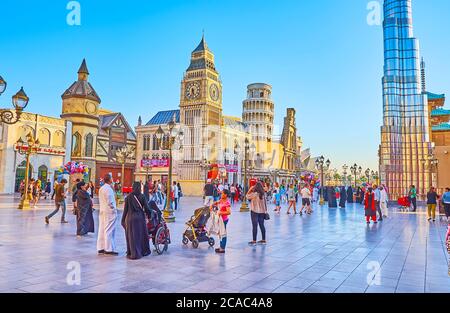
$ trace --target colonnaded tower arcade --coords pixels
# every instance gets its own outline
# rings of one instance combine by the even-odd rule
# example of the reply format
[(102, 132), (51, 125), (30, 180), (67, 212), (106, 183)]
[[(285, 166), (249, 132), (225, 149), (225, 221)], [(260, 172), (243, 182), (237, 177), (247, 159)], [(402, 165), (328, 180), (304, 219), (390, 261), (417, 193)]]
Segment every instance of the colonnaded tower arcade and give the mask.
[(262, 167), (265, 160), (271, 157), (272, 147), (272, 141), (274, 122), (274, 103), (272, 100), (272, 88), (270, 85), (262, 83), (249, 84), (247, 88), (247, 98), (243, 102), (243, 112), (242, 117), (243, 123), (247, 125), (247, 130), (252, 136), (253, 142), (255, 143), (258, 154), (255, 158), (256, 162), (256, 167)]

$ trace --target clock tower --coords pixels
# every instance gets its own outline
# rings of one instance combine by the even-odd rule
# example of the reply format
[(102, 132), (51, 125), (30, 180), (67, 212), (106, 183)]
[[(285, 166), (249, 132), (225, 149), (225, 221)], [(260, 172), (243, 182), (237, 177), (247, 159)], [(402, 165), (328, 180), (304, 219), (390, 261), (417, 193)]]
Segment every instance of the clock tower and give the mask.
[(192, 51), (190, 64), (181, 83), (180, 112), (180, 122), (184, 127), (185, 136), (183, 156), (180, 166), (181, 174), (181, 178), (190, 182), (190, 184), (197, 182), (201, 189), (205, 179), (204, 172), (201, 168), (200, 164), (204, 158), (212, 163), (218, 163), (220, 159), (221, 143), (222, 111), (222, 86), (219, 75), (215, 67), (214, 55), (209, 48), (203, 35), (201, 42), (193, 52)]
[(72, 131), (71, 129), (72, 144), (71, 159), (74, 161), (83, 162), (89, 167), (91, 179), (95, 177), (96, 162), (95, 160), (96, 142), (99, 126), (99, 107), (101, 100), (92, 86), (88, 81), (89, 73), (85, 59), (78, 70), (78, 79), (66, 90), (62, 96), (62, 111), (61, 118), (72, 122)]

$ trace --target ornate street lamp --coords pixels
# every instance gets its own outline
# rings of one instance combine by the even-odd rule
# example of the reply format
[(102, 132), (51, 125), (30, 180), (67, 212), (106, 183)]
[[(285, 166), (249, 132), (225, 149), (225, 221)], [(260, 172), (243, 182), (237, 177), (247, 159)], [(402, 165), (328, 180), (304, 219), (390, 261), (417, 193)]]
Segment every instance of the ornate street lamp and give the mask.
[[(176, 124), (176, 118), (175, 113), (172, 118), (167, 125), (168, 129), (168, 133), (166, 134), (160, 125), (156, 133), (156, 135), (160, 149), (169, 150), (169, 168), (167, 185), (166, 204), (164, 210), (163, 209), (164, 219), (168, 222), (175, 222), (174, 212), (171, 206), (171, 199), (170, 195), (172, 186), (172, 174), (173, 168), (172, 164), (173, 158), (172, 153), (174, 145), (178, 140), (179, 144), (181, 150), (184, 139), (184, 132), (175, 128)], [(163, 139), (167, 135), (169, 140), (164, 141)]]
[(27, 136), (27, 140), (25, 143), (20, 137), (16, 143), (16, 147), (20, 155), (25, 155), (26, 159), (26, 167), (25, 174), (24, 191), (23, 196), (17, 209), (26, 210), (30, 209), (30, 205), (28, 197), (29, 174), (30, 166), (30, 156), (37, 153), (37, 149), (41, 146), (40, 145), (39, 139), (35, 139), (31, 132)]
[(205, 158), (201, 161), (200, 166), (204, 172), (204, 176), (205, 184), (206, 184), (208, 177), (208, 170), (210, 169), (211, 165), (211, 163)]
[(324, 177), (324, 170), (328, 170), (331, 164), (331, 161), (328, 159), (326, 162), (324, 156), (322, 156), (315, 160), (315, 162), (316, 168), (320, 171), (321, 177), (321, 184), (320, 205), (324, 205), (325, 201), (324, 200), (324, 188), (325, 184)]
[(244, 179), (243, 183), (244, 185), (243, 196), (243, 200), (241, 208), (240, 207), (240, 212), (248, 212), (249, 210), (247, 203), (246, 195), (248, 191), (247, 171), (248, 167), (248, 156), (250, 147), (249, 140), (248, 138), (245, 138), (244, 151)]
[(150, 154), (144, 154), (144, 159), (143, 157), (144, 162), (143, 163), (143, 167), (146, 171), (146, 180), (144, 181), (148, 182), (149, 174), (149, 173), (152, 169), (152, 165), (150, 156), (148, 155)]
[(359, 173), (360, 175), (362, 171), (362, 167), (361, 166), (357, 167), (359, 166), (355, 163), (354, 165), (350, 167), (350, 169), (353, 176), (354, 174), (355, 180), (355, 190), (357, 187), (357, 176)]
[(370, 184), (370, 177), (371, 171), (368, 167), (365, 171), (365, 175), (367, 179), (367, 183)]
[[(29, 99), (22, 87), (12, 98), (12, 103), (14, 107), (14, 111), (9, 109), (0, 109), (0, 122), (2, 122), (11, 125), (17, 123), (20, 119), (21, 114), (28, 104)], [(6, 89), (7, 85), (6, 81), (0, 76), (0, 95), (3, 94)]]
[(346, 185), (347, 173), (348, 166), (345, 163), (342, 167), (343, 171), (343, 182), (344, 186)]

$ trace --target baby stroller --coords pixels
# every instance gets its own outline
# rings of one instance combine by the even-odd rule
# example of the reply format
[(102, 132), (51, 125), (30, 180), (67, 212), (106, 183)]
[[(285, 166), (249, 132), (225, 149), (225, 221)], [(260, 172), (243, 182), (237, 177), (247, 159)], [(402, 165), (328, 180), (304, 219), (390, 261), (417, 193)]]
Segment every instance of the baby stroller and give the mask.
[(210, 208), (206, 206), (194, 211), (194, 215), (190, 219), (190, 220), (186, 222), (187, 228), (183, 234), (182, 242), (185, 246), (191, 241), (194, 248), (198, 248), (200, 242), (207, 242), (212, 248), (215, 244), (215, 240), (207, 235), (206, 224), (210, 217)]
[(170, 232), (159, 208), (158, 211), (154, 210), (151, 210), (151, 217), (148, 222), (147, 226), (149, 237), (155, 247), (156, 252), (160, 255), (168, 250), (168, 246), (171, 242), (170, 239)]
[(411, 203), (409, 197), (405, 196), (398, 199), (398, 204), (400, 205), (399, 210), (399, 211), (404, 212), (409, 212)]

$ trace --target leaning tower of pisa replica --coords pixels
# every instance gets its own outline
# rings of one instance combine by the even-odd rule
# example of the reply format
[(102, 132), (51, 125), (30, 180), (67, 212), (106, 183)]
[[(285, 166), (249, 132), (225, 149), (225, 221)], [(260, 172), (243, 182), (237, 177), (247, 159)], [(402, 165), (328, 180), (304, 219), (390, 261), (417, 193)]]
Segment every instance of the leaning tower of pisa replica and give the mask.
[(272, 141), (274, 117), (274, 103), (271, 98), (272, 88), (270, 85), (262, 83), (249, 84), (247, 88), (247, 98), (243, 102), (243, 121), (248, 127), (248, 132), (252, 134), (252, 140), (251, 145), (254, 144), (256, 149), (255, 154), (255, 164), (257, 168), (264, 168), (264, 161), (271, 157), (272, 149)]

